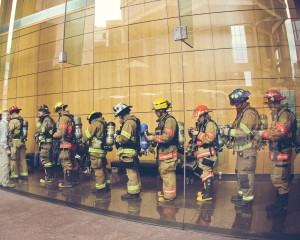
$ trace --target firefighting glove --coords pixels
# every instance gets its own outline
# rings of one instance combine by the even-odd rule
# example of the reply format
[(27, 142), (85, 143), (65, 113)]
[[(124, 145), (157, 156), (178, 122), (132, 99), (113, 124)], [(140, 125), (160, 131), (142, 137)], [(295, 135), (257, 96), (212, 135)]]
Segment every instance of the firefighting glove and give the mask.
[(144, 135), (147, 140), (148, 141), (152, 142), (154, 139), (154, 135), (147, 135), (147, 132), (144, 132)]
[(223, 135), (228, 136), (229, 134), (230, 128), (227, 126), (226, 126), (222, 127), (222, 129)]

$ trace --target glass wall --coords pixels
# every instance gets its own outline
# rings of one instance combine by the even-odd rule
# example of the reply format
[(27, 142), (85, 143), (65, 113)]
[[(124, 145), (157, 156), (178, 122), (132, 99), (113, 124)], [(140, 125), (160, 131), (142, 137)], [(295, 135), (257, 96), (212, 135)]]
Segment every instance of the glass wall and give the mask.
[[(28, 140), (26, 144), (27, 153), (35, 153), (39, 149), (34, 140), (37, 107), (45, 103), (50, 109), (59, 101), (65, 103), (72, 114), (81, 116), (84, 131), (88, 126), (87, 116), (93, 111), (101, 111), (107, 122), (114, 121), (119, 129), (118, 119), (114, 117), (112, 107), (121, 102), (132, 106), (132, 113), (149, 126), (149, 132), (155, 132), (157, 118), (152, 108), (152, 101), (162, 96), (173, 104), (169, 112), (179, 121), (184, 122), (186, 147), (190, 139), (187, 129), (195, 126), (194, 110), (199, 104), (206, 105), (211, 111), (210, 116), (219, 125), (231, 124), (236, 116), (236, 110), (229, 102), (228, 96), (235, 88), (242, 88), (251, 92), (249, 102), (259, 113), (267, 115), (269, 127), (271, 122), (270, 110), (263, 105), (263, 96), (268, 88), (276, 88), (287, 97), (285, 101), (298, 117), (299, 55), (299, 10), (294, 0), (230, 0), (226, 1), (212, 0), (94, 0), (50, 0), (0, 0), (1, 25), (0, 30), (1, 58), (0, 79), (1, 105), (4, 110), (15, 104), (22, 109), (21, 116), (29, 122)], [(264, 211), (265, 203), (272, 202), (274, 188), (265, 174), (270, 174), (272, 169), (267, 145), (257, 152), (256, 172), (257, 178), (255, 196), (257, 203), (248, 214), (246, 227), (234, 227), (238, 215), (229, 199), (237, 191), (233, 178), (229, 187), (221, 179), (221, 175), (234, 176), (237, 154), (224, 146), (223, 151), (218, 153), (218, 160), (214, 168), (215, 179), (214, 202), (198, 204), (195, 196), (202, 185), (199, 177), (191, 175), (189, 170), (194, 166), (195, 160), (180, 155), (181, 162), (177, 165), (177, 197), (175, 203), (165, 206), (157, 202), (156, 193), (161, 187), (154, 154), (149, 153), (140, 157), (140, 165), (146, 166), (142, 175), (143, 190), (140, 201), (123, 203), (119, 196), (126, 191), (126, 175), (117, 167), (111, 168), (111, 164), (118, 161), (115, 148), (107, 156), (112, 179), (112, 194), (100, 200), (89, 192), (93, 179), (82, 175), (80, 188), (60, 191), (39, 186), (38, 175), (32, 173), (29, 179), (32, 185), (19, 185), (20, 189), (45, 196), (129, 215), (138, 215), (144, 219), (159, 219), (163, 221), (179, 223), (185, 222), (185, 226), (192, 228), (199, 225), (238, 230), (244, 232), (276, 232), (272, 227), (273, 221), (267, 219)], [(299, 229), (292, 224), (298, 217), (292, 214), (281, 223), (282, 233), (299, 234)], [(188, 39), (183, 42), (174, 40), (174, 30), (180, 23), (188, 27)], [(299, 156), (294, 154), (291, 163), (291, 173), (297, 176), (300, 172)], [(292, 204), (300, 194), (295, 191), (289, 206), (289, 212), (296, 210)], [(250, 223), (256, 218), (264, 219), (265, 225)], [(66, 59), (62, 62), (58, 55), (66, 52)], [(264, 194), (265, 189), (271, 189), (269, 194)], [(51, 113), (56, 121), (59, 117)], [(290, 222), (291, 227), (283, 227)]]

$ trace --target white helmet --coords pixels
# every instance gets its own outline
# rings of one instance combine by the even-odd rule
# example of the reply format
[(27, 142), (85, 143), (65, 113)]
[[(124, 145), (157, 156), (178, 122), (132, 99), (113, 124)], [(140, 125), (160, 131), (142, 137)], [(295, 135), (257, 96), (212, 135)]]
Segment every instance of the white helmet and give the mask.
[(114, 108), (113, 106), (113, 111), (115, 112), (115, 116), (119, 116), (124, 110), (132, 108), (132, 106), (127, 106), (127, 105), (122, 103), (118, 103), (117, 106), (116, 104)]

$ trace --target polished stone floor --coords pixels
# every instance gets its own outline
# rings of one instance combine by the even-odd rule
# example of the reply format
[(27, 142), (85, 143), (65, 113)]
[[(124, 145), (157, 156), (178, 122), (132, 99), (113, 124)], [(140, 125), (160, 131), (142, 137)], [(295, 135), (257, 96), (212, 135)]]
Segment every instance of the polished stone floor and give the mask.
[[(174, 202), (164, 203), (158, 203), (156, 195), (157, 191), (161, 189), (161, 180), (155, 171), (150, 173), (144, 172), (141, 173), (142, 185), (142, 191), (139, 199), (128, 201), (122, 201), (120, 196), (126, 192), (126, 186), (127, 178), (123, 171), (118, 172), (114, 171), (110, 174), (112, 182), (111, 187), (111, 191), (101, 194), (91, 194), (91, 189), (94, 187), (93, 176), (81, 174), (81, 183), (73, 188), (61, 190), (58, 187), (58, 181), (62, 181), (62, 177), (61, 168), (56, 168), (56, 183), (40, 186), (39, 179), (43, 176), (43, 171), (39, 169), (32, 170), (28, 180), (14, 180), (17, 186), (13, 191), (39, 196), (47, 200), (56, 200), (62, 202), (68, 203), (74, 207), (87, 206), (89, 211), (98, 210), (104, 214), (120, 217), (131, 220), (163, 225), (170, 226), (174, 225), (193, 230), (213, 232), (222, 234), (248, 237), (276, 239), (300, 239), (300, 180), (295, 180), (291, 181), (290, 199), (286, 216), (273, 218), (267, 218), (265, 210), (266, 204), (272, 202), (274, 197), (275, 191), (267, 176), (256, 177), (255, 192), (255, 201), (253, 207), (242, 209), (236, 209), (229, 199), (236, 193), (236, 184), (234, 180), (225, 176), (221, 180), (217, 179), (214, 182), (214, 195), (215, 197), (213, 201), (200, 204), (196, 202), (196, 194), (200, 187), (201, 183), (196, 177), (193, 184), (183, 185), (183, 175), (179, 174), (177, 177), (177, 186), (178, 196)], [(187, 192), (184, 197), (184, 187)]]

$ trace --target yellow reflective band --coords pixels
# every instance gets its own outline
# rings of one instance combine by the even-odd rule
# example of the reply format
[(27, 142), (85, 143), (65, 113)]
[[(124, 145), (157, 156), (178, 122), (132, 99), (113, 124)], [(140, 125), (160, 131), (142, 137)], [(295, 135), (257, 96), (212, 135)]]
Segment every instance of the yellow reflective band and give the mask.
[(235, 146), (234, 149), (236, 151), (243, 151), (244, 150), (252, 147), (252, 143), (251, 142), (243, 146)]
[(28, 172), (24, 172), (20, 173), (20, 176), (27, 177), (28, 177)]
[(89, 152), (94, 153), (106, 154), (106, 150), (91, 148), (89, 148)]
[(39, 121), (36, 125), (38, 129), (41, 125), (41, 124)]
[(53, 134), (53, 130), (49, 130), (49, 134), (53, 135), (51, 134)]
[(234, 137), (236, 133), (236, 130), (234, 129), (230, 129), (229, 134), (229, 136)]
[(122, 149), (122, 148), (118, 150), (116, 154), (118, 155), (125, 154), (135, 154), (133, 155), (137, 154), (136, 150), (134, 149), (128, 149), (130, 148), (126, 149)]
[(52, 142), (52, 138), (48, 138), (47, 137), (46, 142)]
[(238, 195), (242, 196), (243, 195), (243, 191), (242, 190), (238, 190)]
[(104, 184), (95, 184), (95, 188), (98, 189), (102, 189), (106, 187), (106, 183), (102, 183)]
[(129, 139), (131, 138), (131, 134), (127, 133), (126, 131), (122, 130), (121, 134), (119, 134)]
[(133, 186), (127, 186), (128, 191), (135, 191), (140, 189), (140, 185), (137, 185)]
[(110, 178), (109, 180), (106, 181), (107, 184), (110, 184), (111, 182)]
[(12, 142), (17, 142), (15, 143), (20, 142), (21, 142), (21, 139), (13, 139)]
[(19, 134), (20, 132), (20, 130), (15, 130), (14, 132), (15, 134)]
[(42, 126), (41, 128), (41, 132), (44, 133), (45, 131), (45, 127)]
[(241, 122), (240, 127), (246, 134), (249, 134), (250, 132), (249, 128), (244, 124), (243, 125)]
[(254, 195), (249, 195), (251, 196), (243, 196), (243, 200), (246, 201), (252, 201), (254, 199)]
[(91, 136), (87, 128), (85, 131), (85, 133), (88, 139), (92, 137)]
[(43, 167), (48, 168), (53, 166), (51, 162), (49, 162), (43, 165), (45, 166)]

